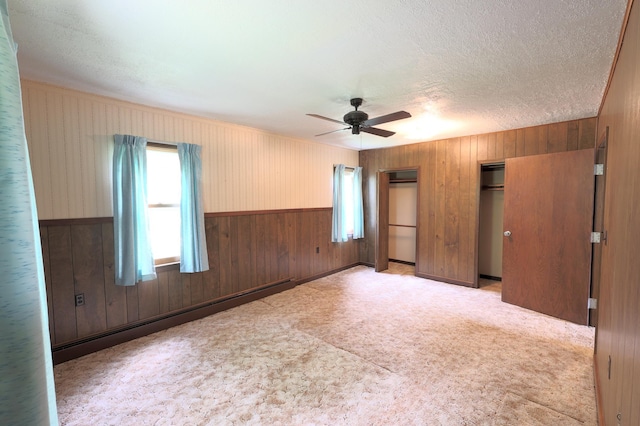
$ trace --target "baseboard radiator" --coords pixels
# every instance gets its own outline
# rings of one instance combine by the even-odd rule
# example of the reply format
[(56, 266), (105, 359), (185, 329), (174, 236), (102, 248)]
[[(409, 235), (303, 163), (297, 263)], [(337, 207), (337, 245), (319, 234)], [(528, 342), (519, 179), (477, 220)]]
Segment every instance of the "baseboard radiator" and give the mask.
[(182, 324), (199, 319), (284, 291), (291, 289), (298, 285), (345, 270), (360, 264), (356, 263), (299, 280), (292, 277), (269, 283), (238, 293), (152, 318), (109, 330), (102, 333), (57, 346), (52, 347), (53, 363), (58, 364), (132, 340)]
[(52, 351), (54, 364), (58, 364), (119, 344), (182, 324), (199, 319), (290, 289), (301, 283), (290, 277), (282, 280), (266, 284), (262, 286), (219, 299), (193, 306), (157, 317), (125, 326), (59, 346), (53, 347)]

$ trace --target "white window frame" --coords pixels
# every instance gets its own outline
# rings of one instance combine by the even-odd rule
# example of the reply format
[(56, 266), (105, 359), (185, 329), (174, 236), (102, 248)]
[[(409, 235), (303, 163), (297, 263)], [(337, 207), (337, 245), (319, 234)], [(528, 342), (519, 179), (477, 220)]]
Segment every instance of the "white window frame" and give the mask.
[[(157, 250), (157, 247), (154, 247), (154, 238), (153, 237), (154, 229), (150, 229), (150, 236), (152, 248), (154, 252), (154, 262), (156, 266), (168, 264), (179, 263), (180, 261), (180, 240), (178, 240), (178, 245), (176, 249), (177, 255), (168, 257), (156, 257), (154, 248)], [(158, 151), (175, 153), (176, 159), (178, 159), (178, 153), (177, 146), (161, 144), (150, 142), (147, 143), (147, 153), (150, 151)], [(177, 201), (172, 203), (153, 203), (149, 202), (148, 207), (150, 214), (152, 209), (173, 208), (177, 208), (179, 215), (180, 203), (180, 199), (178, 194)], [(147, 185), (148, 189), (153, 184), (152, 179), (148, 177)], [(177, 226), (178, 229), (173, 231), (180, 234), (180, 224), (178, 221)], [(147, 157), (147, 169), (149, 169), (149, 157)], [(179, 174), (176, 179), (180, 179)], [(148, 190), (149, 193), (152, 192)]]

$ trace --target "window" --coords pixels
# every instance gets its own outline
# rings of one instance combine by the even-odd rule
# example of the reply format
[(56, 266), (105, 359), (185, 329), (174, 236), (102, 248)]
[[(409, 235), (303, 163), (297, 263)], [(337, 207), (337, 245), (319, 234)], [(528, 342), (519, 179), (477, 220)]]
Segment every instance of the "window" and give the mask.
[(333, 201), (331, 242), (347, 242), (350, 236), (354, 239), (364, 238), (363, 219), (362, 186), (362, 167), (348, 168), (343, 164), (334, 165), (333, 180)]
[(344, 221), (344, 225), (346, 229), (348, 235), (352, 236), (354, 232), (354, 199), (353, 194), (354, 172), (353, 168), (345, 168), (344, 176), (343, 199), (345, 215)]
[(177, 148), (173, 146), (153, 145), (147, 144), (147, 180), (148, 202), (150, 239), (154, 260), (156, 265), (180, 261), (180, 212), (181, 184), (180, 163)]

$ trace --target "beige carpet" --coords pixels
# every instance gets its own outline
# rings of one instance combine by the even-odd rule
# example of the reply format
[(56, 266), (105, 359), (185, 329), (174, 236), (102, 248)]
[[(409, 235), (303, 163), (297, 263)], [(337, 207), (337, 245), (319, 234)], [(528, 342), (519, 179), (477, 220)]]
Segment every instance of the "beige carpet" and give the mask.
[(249, 304), (56, 366), (55, 372), (60, 420), (63, 425), (529, 425), (596, 425), (596, 415), (592, 368), (593, 330), (500, 302), (499, 284), (475, 290), (413, 277), (412, 267), (392, 263), (390, 271), (378, 274), (363, 265)]

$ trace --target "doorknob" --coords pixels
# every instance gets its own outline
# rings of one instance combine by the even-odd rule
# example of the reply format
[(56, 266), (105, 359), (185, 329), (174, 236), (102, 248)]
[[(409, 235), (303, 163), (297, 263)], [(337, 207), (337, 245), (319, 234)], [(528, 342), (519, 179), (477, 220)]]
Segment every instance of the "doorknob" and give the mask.
[(510, 237), (511, 235), (511, 231), (507, 231), (509, 230), (506, 231), (503, 233), (505, 237)]

